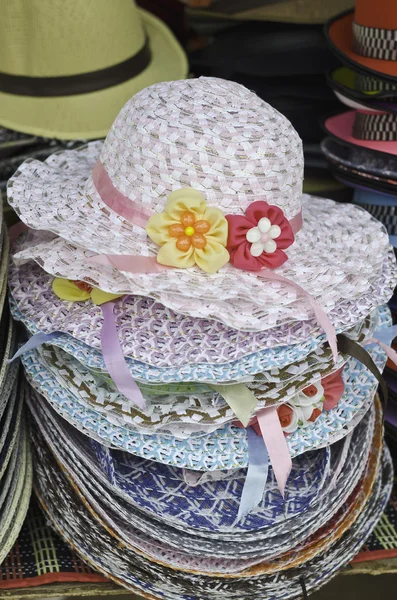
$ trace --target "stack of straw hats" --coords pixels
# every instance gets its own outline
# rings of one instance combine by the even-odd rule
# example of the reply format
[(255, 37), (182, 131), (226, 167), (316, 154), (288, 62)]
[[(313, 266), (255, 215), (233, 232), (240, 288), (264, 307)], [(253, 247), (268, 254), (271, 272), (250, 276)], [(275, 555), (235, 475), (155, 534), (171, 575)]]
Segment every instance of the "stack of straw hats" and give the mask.
[(17, 349), (17, 339), (15, 325), (11, 317), (6, 299), (7, 293), (7, 270), (9, 249), (7, 229), (3, 221), (2, 212), (0, 209), (0, 564), (4, 559), (16, 540), (28, 509), (32, 485), (32, 465), (28, 437), (22, 408), (25, 394), (24, 384), (20, 382), (20, 366), (18, 360), (9, 364), (9, 360)]
[(397, 45), (397, 15), (394, 1), (382, 0), (376, 5), (369, 0), (357, 0), (355, 10), (337, 16), (326, 26), (327, 36), (331, 47), (344, 64), (329, 74), (328, 80), (336, 95), (349, 109), (343, 113), (327, 118), (324, 124), (328, 136), (321, 145), (334, 174), (339, 180), (354, 189), (353, 200), (383, 222), (389, 233), (392, 244), (397, 247), (396, 211), (397, 207)]
[[(325, 128), (329, 136), (323, 141), (322, 148), (334, 174), (338, 179), (353, 189), (353, 201), (364, 208), (386, 226), (393, 247), (397, 247), (397, 35), (397, 17), (394, 3), (384, 0), (376, 5), (364, 0), (357, 0), (355, 10), (335, 17), (326, 27), (330, 46), (344, 64), (329, 74), (328, 80), (336, 95), (350, 110), (325, 120)], [(396, 366), (389, 360), (385, 376), (389, 389), (389, 402), (386, 416), (391, 443), (394, 448), (397, 407), (396, 396)], [(396, 307), (395, 299), (389, 304), (394, 312)]]
[(28, 228), (14, 243), (9, 272), (9, 297), (13, 316), (33, 335), (19, 351), (28, 381), (37, 496), (53, 525), (89, 564), (129, 589), (151, 598), (295, 598), (322, 585), (353, 557), (376, 524), (391, 492), (392, 469), (389, 451), (383, 446), (382, 409), (375, 390), (387, 356), (395, 357), (387, 344), (391, 329), (391, 314), (385, 305), (397, 281), (396, 261), (385, 228), (360, 208), (302, 194), (302, 141), (286, 118), (241, 85), (219, 79), (203, 78), (154, 85), (135, 95), (122, 109), (104, 142), (92, 142), (82, 148), (54, 154), (43, 163), (28, 159), (8, 184), (8, 201)]

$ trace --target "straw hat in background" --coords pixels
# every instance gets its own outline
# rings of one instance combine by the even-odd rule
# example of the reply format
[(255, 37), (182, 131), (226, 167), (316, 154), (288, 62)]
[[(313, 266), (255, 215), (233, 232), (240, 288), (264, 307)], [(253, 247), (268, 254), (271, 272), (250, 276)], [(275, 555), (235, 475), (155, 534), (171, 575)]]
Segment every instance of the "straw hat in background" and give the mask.
[(152, 14), (137, 8), (133, 0), (70, 0), (66, 2), (59, 0), (0, 0), (0, 125), (15, 130), (42, 136), (66, 139), (91, 139), (105, 136), (123, 104), (138, 91), (156, 82), (184, 78), (187, 74), (187, 62), (184, 52), (168, 28)]

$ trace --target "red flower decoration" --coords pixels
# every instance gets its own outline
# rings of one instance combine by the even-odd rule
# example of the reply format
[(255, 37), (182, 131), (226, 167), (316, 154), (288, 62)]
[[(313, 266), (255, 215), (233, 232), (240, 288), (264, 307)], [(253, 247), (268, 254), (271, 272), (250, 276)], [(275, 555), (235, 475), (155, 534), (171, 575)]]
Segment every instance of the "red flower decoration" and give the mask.
[[(336, 406), (344, 393), (344, 383), (342, 375), (343, 367), (336, 372), (321, 379), (321, 383), (324, 390), (323, 410), (330, 410)], [(277, 409), (278, 416), (282, 427), (288, 427), (292, 421), (293, 411), (291, 407), (285, 404), (281, 404)], [(316, 386), (311, 385), (302, 390), (307, 397), (314, 397), (318, 392)], [(256, 415), (250, 421), (248, 426), (252, 426), (257, 435), (262, 435)], [(315, 407), (307, 421), (313, 422), (319, 417), (322, 411)], [(240, 428), (244, 428), (244, 425), (239, 421), (233, 421), (233, 425)]]
[(229, 226), (227, 246), (230, 256), (230, 262), (237, 268), (250, 271), (260, 271), (263, 267), (273, 269), (280, 267), (288, 258), (284, 250), (293, 244), (295, 238), (290, 223), (280, 208), (262, 201), (255, 201), (247, 208), (245, 216), (235, 215), (226, 215)]

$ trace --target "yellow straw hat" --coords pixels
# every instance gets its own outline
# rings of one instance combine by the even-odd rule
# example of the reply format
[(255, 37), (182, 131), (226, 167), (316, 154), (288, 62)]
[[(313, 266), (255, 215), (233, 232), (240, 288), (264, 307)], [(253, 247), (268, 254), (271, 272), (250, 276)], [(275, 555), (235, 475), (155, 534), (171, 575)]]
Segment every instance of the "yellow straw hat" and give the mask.
[(122, 106), (133, 94), (154, 83), (186, 77), (188, 68), (185, 53), (168, 28), (153, 15), (136, 7), (134, 0), (33, 0), (0, 0), (0, 125), (23, 132), (66, 139), (91, 139), (105, 136)]

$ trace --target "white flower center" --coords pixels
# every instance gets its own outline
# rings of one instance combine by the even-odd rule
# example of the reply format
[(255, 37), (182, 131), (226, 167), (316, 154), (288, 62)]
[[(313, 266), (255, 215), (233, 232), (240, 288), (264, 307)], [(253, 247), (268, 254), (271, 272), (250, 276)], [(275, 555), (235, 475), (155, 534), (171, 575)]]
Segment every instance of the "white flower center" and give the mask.
[(277, 244), (274, 240), (280, 236), (281, 230), (278, 225), (272, 225), (270, 220), (265, 217), (260, 219), (257, 226), (250, 229), (246, 234), (247, 241), (252, 244), (250, 250), (252, 256), (256, 257), (260, 256), (263, 252), (268, 253), (274, 253), (277, 248)]

